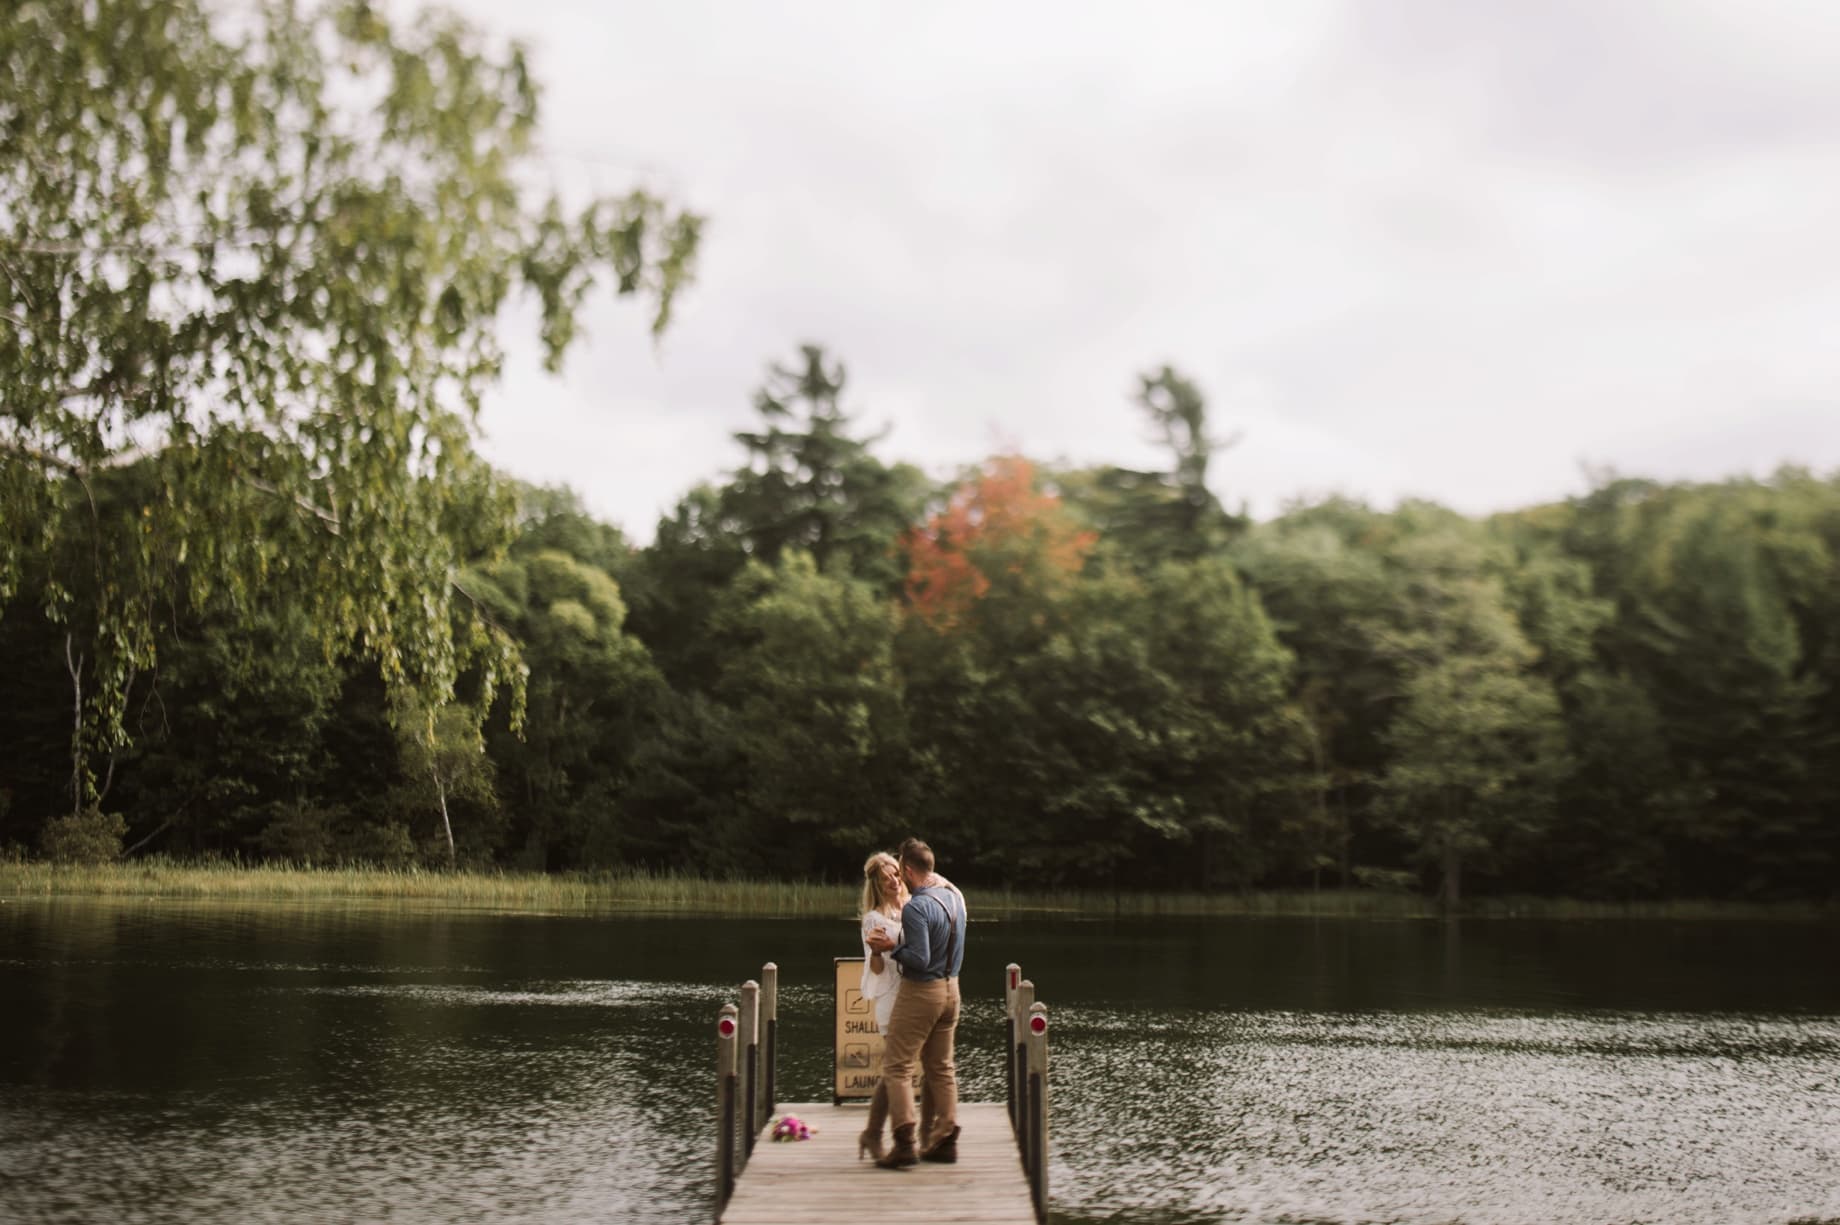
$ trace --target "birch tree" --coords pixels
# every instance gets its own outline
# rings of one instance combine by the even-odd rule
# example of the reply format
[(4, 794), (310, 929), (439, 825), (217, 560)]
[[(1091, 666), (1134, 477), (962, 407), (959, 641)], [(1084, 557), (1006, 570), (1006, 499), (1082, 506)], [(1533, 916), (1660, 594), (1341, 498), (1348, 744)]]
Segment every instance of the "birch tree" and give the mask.
[[(63, 627), (82, 719), (73, 747), (76, 808), (95, 795), (89, 759), (124, 742), (123, 710), (133, 681), (153, 666), (166, 607), (248, 608), (257, 590), (282, 591), (308, 609), (322, 650), (371, 658), (390, 685), (439, 707), (467, 669), (486, 687), (522, 685), (516, 645), (474, 606), (457, 577), (459, 559), (503, 545), (510, 510), (473, 451), (478, 404), (504, 363), (500, 315), (520, 298), (534, 302), (544, 358), (555, 368), (578, 333), (578, 311), (596, 283), (648, 302), (653, 330), (663, 330), (692, 269), (701, 219), (640, 190), (576, 206), (531, 190), (540, 94), (522, 50), (437, 13), (397, 25), (365, 2), (214, 6), (202, 0), (22, 0), (0, 26), (0, 602), (7, 616), (40, 614)], [(148, 475), (118, 513), (105, 513), (110, 474), (131, 467)], [(43, 563), (67, 543), (87, 561), (82, 581)]]

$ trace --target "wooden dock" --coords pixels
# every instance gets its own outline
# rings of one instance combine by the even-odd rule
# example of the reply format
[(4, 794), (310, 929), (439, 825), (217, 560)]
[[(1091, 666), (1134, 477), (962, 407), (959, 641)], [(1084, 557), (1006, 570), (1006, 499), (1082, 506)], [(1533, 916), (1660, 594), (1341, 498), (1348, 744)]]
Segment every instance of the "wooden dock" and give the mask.
[(954, 1164), (926, 1163), (902, 1170), (883, 1170), (866, 1158), (857, 1160), (857, 1137), (865, 1125), (868, 1110), (862, 1105), (780, 1104), (777, 1109), (819, 1127), (809, 1140), (773, 1142), (761, 1134), (720, 1220), (724, 1225), (889, 1225), (907, 1221), (939, 1225), (1035, 1225), (1037, 1217), (1004, 1103), (960, 1103), (959, 1160)]
[[(957, 1104), (958, 1161), (884, 1170), (858, 1154), (857, 1141), (869, 1114), (862, 1095), (875, 1087), (862, 1069), (873, 1066), (863, 1051), (863, 1000), (845, 981), (843, 963), (859, 959), (838, 958), (836, 1077), (831, 1103), (782, 1103), (777, 1100), (777, 965), (763, 965), (761, 980), (742, 983), (739, 1004), (723, 1004), (716, 1025), (715, 1218), (719, 1225), (880, 1224), (908, 1221), (962, 1225), (1045, 1225), (1049, 1220), (1048, 1012), (1014, 963), (1005, 967), (1004, 1053), (1006, 1102)], [(774, 1141), (773, 1116), (793, 1116), (816, 1129), (807, 1139)]]

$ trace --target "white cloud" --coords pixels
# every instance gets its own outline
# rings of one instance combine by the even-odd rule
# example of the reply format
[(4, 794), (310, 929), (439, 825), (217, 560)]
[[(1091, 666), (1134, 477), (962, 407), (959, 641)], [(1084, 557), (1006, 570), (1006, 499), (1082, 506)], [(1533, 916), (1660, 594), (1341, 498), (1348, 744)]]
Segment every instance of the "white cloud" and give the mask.
[(660, 508), (738, 460), (726, 434), (747, 425), (764, 366), (814, 339), (847, 361), (866, 422), (894, 424), (883, 453), (943, 472), (1010, 444), (1046, 459), (1153, 461), (1128, 397), (1136, 371), (1172, 361), (1212, 392), (1220, 431), (1247, 427), (1246, 443), (1220, 460), (1221, 492), (1268, 514), (1289, 494), (1332, 489), (1372, 498), (1426, 495), (1474, 512), (1575, 493), (1582, 459), (1669, 479), (1768, 469), (1781, 460), (1838, 468), (1840, 251), (1830, 236), (1840, 182), (1840, 9), (1822, 0), (1514, 4), (1484, 0), (1367, 3), (933, 6), (691, 4), (657, 7), (526, 0), (515, 8), (471, 0), (491, 28), (533, 39), (554, 181), (573, 192), (651, 182), (711, 216), (700, 278), (658, 349), (632, 306), (597, 306), (561, 381), (546, 379), (523, 347), (485, 413), (488, 453), (523, 475), (575, 484), (594, 507), (645, 539)]

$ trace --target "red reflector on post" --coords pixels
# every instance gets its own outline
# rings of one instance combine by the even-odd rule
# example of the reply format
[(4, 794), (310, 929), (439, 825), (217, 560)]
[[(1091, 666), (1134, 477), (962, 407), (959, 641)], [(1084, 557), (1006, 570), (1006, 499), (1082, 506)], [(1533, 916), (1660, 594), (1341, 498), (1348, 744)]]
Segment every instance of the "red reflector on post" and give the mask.
[(723, 1017), (718, 1024), (718, 1032), (721, 1037), (732, 1037), (736, 1031), (736, 1022), (733, 1018)]
[(1019, 980), (1019, 969), (1011, 968), (1009, 975), (1009, 987), (1012, 991), (1018, 986)]
[(1046, 1032), (1048, 1025), (1047, 1018), (1039, 1014), (1031, 1017), (1029, 1023), (1031, 1031), (1035, 1034), (1040, 1035)]

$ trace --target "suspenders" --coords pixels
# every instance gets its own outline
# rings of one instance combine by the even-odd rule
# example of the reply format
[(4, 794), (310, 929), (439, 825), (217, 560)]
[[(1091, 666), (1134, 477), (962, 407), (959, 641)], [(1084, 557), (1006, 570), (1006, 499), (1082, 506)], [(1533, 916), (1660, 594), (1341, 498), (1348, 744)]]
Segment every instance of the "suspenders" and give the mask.
[[(945, 958), (945, 977), (949, 978), (953, 976), (952, 967), (957, 945), (956, 908), (936, 896), (932, 899), (940, 904), (948, 920), (949, 930), (949, 938)], [(959, 893), (955, 886), (927, 886), (929, 890), (942, 888), (955, 895)]]

